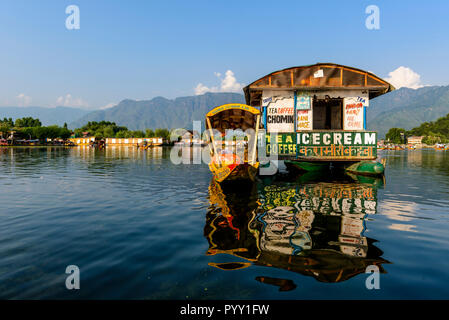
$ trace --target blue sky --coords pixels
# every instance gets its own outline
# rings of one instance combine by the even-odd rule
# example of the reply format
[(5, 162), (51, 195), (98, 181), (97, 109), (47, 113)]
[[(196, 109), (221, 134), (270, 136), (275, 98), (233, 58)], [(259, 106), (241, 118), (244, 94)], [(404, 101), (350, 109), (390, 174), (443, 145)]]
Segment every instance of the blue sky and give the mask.
[[(125, 99), (150, 99), (156, 96), (171, 98), (209, 91), (230, 90), (239, 91), (241, 87), (272, 71), (292, 66), (312, 64), (318, 62), (334, 62), (371, 71), (381, 77), (390, 79), (388, 74), (396, 69), (393, 80), (411, 87), (426, 85), (448, 85), (449, 62), (449, 1), (443, 1), (232, 1), (193, 1), (48, 0), (1, 0), (0, 5), (0, 106), (42, 106), (69, 105), (92, 109), (104, 108)], [(380, 8), (380, 30), (368, 30), (365, 26), (365, 8), (372, 3)], [(67, 5), (77, 5), (80, 10), (80, 30), (67, 30), (65, 26)]]

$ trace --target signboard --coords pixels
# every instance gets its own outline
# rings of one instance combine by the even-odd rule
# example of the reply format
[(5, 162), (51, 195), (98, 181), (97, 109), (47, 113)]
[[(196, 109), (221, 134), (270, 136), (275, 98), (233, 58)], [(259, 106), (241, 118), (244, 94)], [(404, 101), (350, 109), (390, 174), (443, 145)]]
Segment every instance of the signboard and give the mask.
[[(295, 133), (286, 133), (282, 134), (271, 134), (273, 135), (267, 134), (266, 137), (266, 149), (267, 155), (274, 155), (291, 156), (296, 157), (297, 149)], [(269, 142), (273, 139), (272, 143)]]
[(314, 74), (313, 73), (314, 78), (320, 78), (324, 77), (324, 73), (322, 69), (317, 70)]
[(313, 111), (311, 110), (296, 110), (296, 131), (305, 131), (309, 130), (309, 131), (313, 129)]
[(344, 99), (344, 130), (364, 130), (364, 111), (365, 113), (364, 107), (367, 106), (368, 98), (362, 97), (349, 97)]
[(266, 149), (267, 155), (285, 156), (292, 159), (299, 158), (305, 158), (325, 160), (339, 160), (375, 159), (377, 156), (377, 132), (359, 132), (333, 131), (325, 132), (321, 131), (319, 132), (278, 133), (270, 134), (266, 134)]
[(278, 98), (273, 98), (271, 102), (267, 106), (267, 117), (266, 121), (267, 125), (267, 132), (294, 132), (294, 98), (284, 98), (280, 97)]
[(266, 107), (269, 103), (271, 103), (273, 98), (271, 96), (269, 97), (264, 97), (262, 100), (262, 107)]
[(323, 159), (375, 159), (377, 156), (377, 132), (349, 132), (343, 131), (337, 132), (333, 131), (331, 132), (305, 132), (297, 133), (297, 139), (298, 151), (297, 156), (300, 158)]
[(296, 110), (310, 110), (311, 108), (311, 97), (305, 94), (299, 93), (296, 94), (295, 102)]

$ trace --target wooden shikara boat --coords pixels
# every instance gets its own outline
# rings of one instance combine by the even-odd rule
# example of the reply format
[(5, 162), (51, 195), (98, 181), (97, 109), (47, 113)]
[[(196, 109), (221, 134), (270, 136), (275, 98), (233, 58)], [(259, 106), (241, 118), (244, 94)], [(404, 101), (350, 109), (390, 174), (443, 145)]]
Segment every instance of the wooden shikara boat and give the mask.
[[(215, 108), (206, 115), (206, 129), (208, 130), (211, 159), (209, 166), (215, 180), (220, 183), (224, 181), (241, 180), (254, 180), (256, 176), (259, 165), (257, 158), (257, 137), (260, 124), (260, 111), (250, 106), (242, 104), (227, 104)], [(248, 129), (253, 129), (252, 134), (248, 137)], [(238, 137), (233, 134), (237, 132), (242, 134)]]

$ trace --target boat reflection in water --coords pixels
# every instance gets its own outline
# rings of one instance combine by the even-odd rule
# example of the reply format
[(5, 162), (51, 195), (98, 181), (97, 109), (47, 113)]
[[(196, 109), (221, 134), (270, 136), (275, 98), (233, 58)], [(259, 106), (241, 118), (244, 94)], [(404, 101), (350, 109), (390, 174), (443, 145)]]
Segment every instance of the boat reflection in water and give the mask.
[[(381, 257), (383, 252), (372, 244), (377, 241), (364, 236), (367, 216), (376, 214), (377, 206), (377, 188), (383, 186), (382, 180), (371, 178), (352, 178), (346, 175), (333, 182), (303, 182), (309, 178), (302, 176), (296, 181), (269, 181), (255, 183), (236, 189), (228, 189), (212, 181), (209, 190), (211, 207), (206, 216), (205, 235), (209, 243), (207, 255), (230, 254), (246, 260), (245, 262), (219, 263), (209, 263), (209, 265), (225, 270), (232, 270), (244, 268), (253, 264), (284, 269), (313, 277), (319, 281), (332, 283), (344, 281), (358, 274), (364, 273), (368, 265), (378, 265), (380, 273), (385, 273), (382, 263), (390, 263)], [(279, 290), (293, 290), (296, 286), (292, 280), (264, 277), (260, 276), (255, 279), (265, 283), (279, 286)], [(359, 182), (353, 179), (366, 179)]]

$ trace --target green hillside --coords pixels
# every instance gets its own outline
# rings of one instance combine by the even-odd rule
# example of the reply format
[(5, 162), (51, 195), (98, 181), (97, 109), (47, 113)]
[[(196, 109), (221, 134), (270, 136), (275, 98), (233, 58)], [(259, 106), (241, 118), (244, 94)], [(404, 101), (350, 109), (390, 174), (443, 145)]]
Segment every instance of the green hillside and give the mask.
[(417, 126), (426, 121), (433, 121), (449, 113), (449, 86), (434, 86), (430, 87), (424, 87), (416, 90), (407, 88), (402, 88), (377, 98), (371, 101), (367, 112), (368, 128), (379, 132), (379, 137), (384, 137), (390, 128), (402, 128), (409, 130)]
[(449, 142), (449, 113), (444, 117), (442, 117), (432, 122), (426, 122), (422, 123), (419, 127), (414, 128), (406, 133), (409, 137), (411, 135), (420, 136), (425, 136), (424, 142), (430, 144), (441, 142), (445, 143)]

